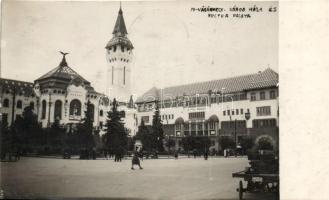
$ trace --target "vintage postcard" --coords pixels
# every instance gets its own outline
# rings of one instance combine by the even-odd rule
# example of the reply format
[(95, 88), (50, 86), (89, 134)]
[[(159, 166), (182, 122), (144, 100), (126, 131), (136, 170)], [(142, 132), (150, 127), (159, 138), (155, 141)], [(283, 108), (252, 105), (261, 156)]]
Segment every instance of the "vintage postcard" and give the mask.
[(1, 59), (0, 99), (1, 103), (1, 198), (42, 199), (238, 199), (280, 200), (279, 152), (280, 147), (279, 60), (279, 3), (275, 1), (58, 1), (8, 1), (2, 1)]

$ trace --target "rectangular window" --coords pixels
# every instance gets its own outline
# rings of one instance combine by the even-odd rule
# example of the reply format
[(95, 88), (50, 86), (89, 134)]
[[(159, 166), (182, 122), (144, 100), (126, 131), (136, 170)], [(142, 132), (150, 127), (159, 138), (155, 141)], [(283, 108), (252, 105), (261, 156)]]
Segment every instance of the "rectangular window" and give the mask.
[(257, 107), (256, 110), (257, 116), (266, 116), (271, 115), (271, 107), (269, 106), (266, 106), (262, 107)]
[(253, 120), (253, 128), (261, 128), (272, 127), (276, 127), (276, 119), (256, 119), (258, 120)]
[(205, 113), (203, 112), (192, 112), (194, 113), (189, 113), (189, 119), (204, 119), (205, 117)]
[(240, 100), (246, 100), (247, 99), (247, 95), (245, 94), (240, 94)]
[(239, 109), (236, 109), (236, 115), (239, 115)]
[(223, 115), (225, 116), (226, 115), (226, 111), (223, 111)]
[(251, 100), (252, 101), (256, 101), (256, 93), (251, 93), (250, 101)]
[(227, 114), (230, 115), (230, 110), (227, 110)]
[(270, 99), (275, 99), (276, 98), (276, 94), (274, 90), (272, 91), (270, 91)]
[(243, 109), (240, 109), (240, 113), (243, 114)]
[(265, 92), (263, 91), (261, 92), (260, 93), (260, 100), (265, 100), (266, 99), (265, 94)]
[(145, 123), (149, 123), (149, 116), (143, 116), (141, 117), (144, 122)]
[(234, 110), (232, 110), (232, 115), (234, 115)]

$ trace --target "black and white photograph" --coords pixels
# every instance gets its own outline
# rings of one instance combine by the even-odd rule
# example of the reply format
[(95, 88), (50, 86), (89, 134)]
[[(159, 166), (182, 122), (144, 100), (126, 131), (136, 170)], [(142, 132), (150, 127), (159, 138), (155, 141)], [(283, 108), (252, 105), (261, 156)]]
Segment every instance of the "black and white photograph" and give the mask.
[(15, 1), (1, 1), (1, 69), (0, 73), (1, 171), (0, 199), (177, 199), (280, 200), (281, 133), (280, 125), (279, 42), (279, 2), (275, 1)]

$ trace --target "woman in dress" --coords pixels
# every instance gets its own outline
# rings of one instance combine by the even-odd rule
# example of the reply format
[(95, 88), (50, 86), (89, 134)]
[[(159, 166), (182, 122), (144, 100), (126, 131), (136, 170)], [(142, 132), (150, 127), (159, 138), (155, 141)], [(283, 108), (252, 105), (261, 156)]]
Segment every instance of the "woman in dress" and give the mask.
[(132, 161), (132, 165), (131, 169), (134, 170), (134, 165), (138, 165), (140, 169), (143, 169), (140, 164), (140, 161), (138, 156), (138, 152), (136, 151), (133, 156)]

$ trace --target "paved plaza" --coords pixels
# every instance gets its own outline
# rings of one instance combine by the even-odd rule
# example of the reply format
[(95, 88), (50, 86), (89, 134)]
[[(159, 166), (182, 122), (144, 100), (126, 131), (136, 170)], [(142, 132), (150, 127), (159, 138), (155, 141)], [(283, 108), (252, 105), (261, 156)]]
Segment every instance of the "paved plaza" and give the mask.
[[(236, 189), (238, 185), (239, 179), (232, 178), (232, 172), (236, 172), (245, 168), (248, 164), (247, 158), (210, 158), (206, 161), (201, 158), (181, 158), (177, 160), (171, 159), (152, 159), (140, 161), (144, 169), (140, 171), (136, 165), (135, 170), (131, 170), (131, 160), (124, 160), (120, 163), (117, 163), (112, 160), (85, 160), (71, 159), (67, 160), (52, 158), (23, 158), (18, 162), (1, 162), (1, 188), (5, 197), (14, 198), (41, 198), (56, 199), (69, 198), (112, 199), (204, 199), (237, 199), (238, 195)], [(245, 199), (275, 199), (270, 195), (246, 195)]]

